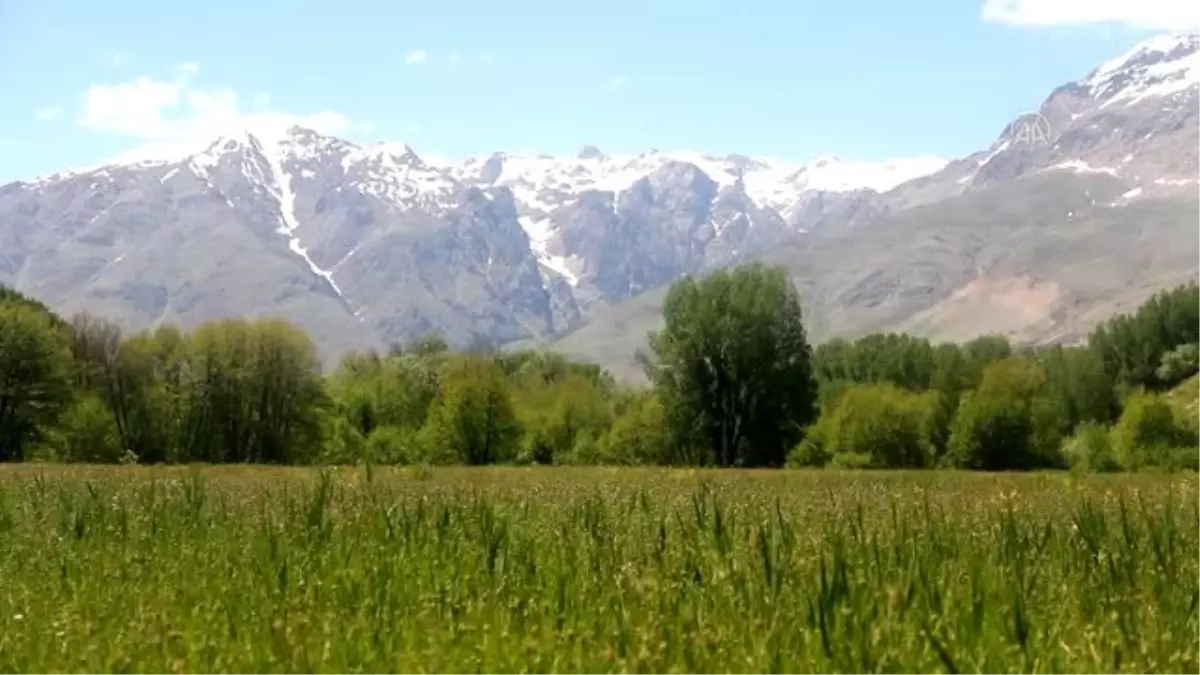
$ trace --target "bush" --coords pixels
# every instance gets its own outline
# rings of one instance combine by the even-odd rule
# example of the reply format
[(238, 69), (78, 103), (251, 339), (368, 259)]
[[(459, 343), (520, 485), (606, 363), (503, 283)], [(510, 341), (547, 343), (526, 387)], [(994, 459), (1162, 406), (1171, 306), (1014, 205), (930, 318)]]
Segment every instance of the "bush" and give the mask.
[(874, 464), (874, 459), (871, 455), (864, 453), (847, 452), (839, 454), (833, 456), (831, 463), (832, 467), (840, 469), (862, 469), (871, 468)]
[(1200, 370), (1200, 346), (1196, 343), (1188, 343), (1180, 346), (1164, 354), (1161, 363), (1156, 372), (1156, 376), (1160, 384), (1164, 386), (1172, 386), (1186, 379)]
[(931, 435), (932, 408), (935, 398), (904, 391), (889, 383), (853, 386), (843, 393), (832, 410), (827, 410), (811, 429), (812, 433), (794, 449), (791, 460), (802, 465), (817, 465), (823, 458), (855, 455), (867, 457), (871, 466), (895, 468), (927, 466), (933, 458), (934, 452)]
[(1190, 446), (1179, 446), (1172, 448), (1168, 455), (1166, 468), (1182, 470), (1200, 471), (1200, 449), (1194, 444)]
[[(576, 449), (581, 452), (596, 452), (592, 460), (599, 464), (613, 464), (628, 465), (672, 463), (668, 445), (668, 434), (665, 428), (663, 406), (658, 397), (650, 393), (634, 395), (617, 414), (609, 431), (595, 446), (586, 446)], [(578, 461), (589, 461), (580, 455)]]
[(1095, 422), (1085, 422), (1078, 425), (1074, 435), (1065, 443), (1064, 454), (1072, 470), (1091, 472), (1109, 472), (1118, 471), (1122, 468), (1113, 450), (1109, 428)]
[(79, 396), (60, 418), (58, 426), (48, 434), (47, 444), (52, 450), (54, 455), (64, 461), (96, 463), (118, 463), (124, 454), (117, 426), (107, 406), (99, 396), (91, 393), (86, 393)]
[(1170, 406), (1161, 396), (1137, 390), (1128, 397), (1125, 408), (1113, 431), (1113, 446), (1120, 463), (1130, 470), (1149, 467), (1179, 468), (1180, 464), (1190, 465), (1189, 455), (1197, 454), (1197, 440), (1186, 424), (1179, 420)]
[(386, 425), (377, 427), (368, 435), (365, 445), (365, 459), (373, 463), (407, 465), (414, 461), (415, 439), (416, 432), (395, 426)]
[(810, 425), (804, 439), (794, 447), (788, 456), (786, 466), (790, 468), (823, 467), (828, 464), (831, 458), (825, 447), (824, 438), (818, 425)]
[(323, 435), (324, 439), (322, 451), (319, 456), (320, 463), (329, 464), (356, 464), (364, 458), (365, 450), (365, 438), (355, 426), (342, 415), (326, 414), (323, 421)]
[(988, 365), (984, 370), (979, 388), (965, 397), (957, 411), (948, 449), (949, 461), (964, 468), (993, 471), (1061, 467), (1064, 463), (1059, 453), (1059, 421), (1062, 416), (1049, 395), (1043, 371), (1035, 362), (1017, 359), (1006, 359)]

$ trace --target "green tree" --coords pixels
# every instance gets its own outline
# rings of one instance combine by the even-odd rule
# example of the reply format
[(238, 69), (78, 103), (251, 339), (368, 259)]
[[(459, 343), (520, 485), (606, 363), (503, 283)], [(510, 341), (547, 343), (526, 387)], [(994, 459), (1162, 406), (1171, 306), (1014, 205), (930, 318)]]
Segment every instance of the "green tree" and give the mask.
[(75, 361), (76, 382), (80, 388), (96, 393), (107, 407), (115, 426), (121, 448), (130, 451), (142, 461), (157, 462), (165, 459), (174, 439), (170, 432), (178, 412), (168, 408), (169, 398), (157, 378), (154, 352), (146, 335), (140, 335), (123, 341), (120, 330), (114, 323), (83, 313), (72, 318), (72, 351)]
[(851, 342), (839, 338), (818, 346), (813, 353), (813, 371), (818, 382), (845, 381), (862, 384), (887, 382), (911, 391), (923, 391), (930, 387), (937, 366), (935, 349), (926, 339), (895, 333), (874, 333)]
[(1160, 383), (1157, 373), (1165, 355), (1183, 345), (1200, 342), (1200, 288), (1194, 282), (1153, 295), (1132, 314), (1124, 314), (1113, 317), (1096, 328), (1089, 338), (1089, 346), (1098, 353), (1111, 377), (1128, 388), (1166, 386), (1174, 383)]
[(377, 426), (389, 426), (416, 432), (427, 418), (429, 407), (438, 389), (437, 371), (442, 358), (442, 352), (412, 352), (400, 351), (393, 355), (383, 358), (353, 354), (343, 359), (340, 367), (328, 380), (328, 390), (333, 403), (364, 437), (369, 436)]
[(59, 321), (43, 309), (25, 302), (8, 300), (0, 302), (0, 461), (22, 460), (29, 444), (39, 439), (56, 421), (61, 411), (70, 403), (72, 395), (72, 367), (67, 334)]
[(1118, 408), (1114, 388), (1114, 383), (1105, 368), (1102, 359), (1092, 350), (1086, 348), (1054, 346), (1036, 351), (1034, 357), (1046, 375), (1048, 394), (1056, 399), (1062, 413), (1060, 431), (1069, 435), (1078, 424), (1085, 422), (1109, 423), (1115, 418)]
[(503, 371), (492, 358), (485, 356), (464, 356), (447, 361), (442, 374), (440, 389), (431, 407), (427, 424), (428, 442), (451, 453), (467, 465), (480, 465), (509, 460), (515, 456), (521, 432), (507, 389)]
[(756, 263), (729, 270), (720, 270), (701, 280), (688, 277), (672, 285), (663, 307), (665, 329), (649, 336), (653, 357), (643, 359), (646, 371), (661, 398), (672, 444), (676, 449), (676, 461), (723, 466), (780, 466), (815, 413), (816, 390), (810, 367), (811, 354), (802, 322), (800, 299), (783, 269)]
[(314, 345), (305, 333), (278, 318), (252, 322), (238, 319), (212, 322), (199, 327), (188, 339), (187, 360), (183, 375), (184, 400), (181, 457), (188, 461), (285, 463), (307, 461), (319, 452), (322, 435), (321, 413), (327, 401)]
[(1059, 428), (1061, 412), (1049, 394), (1044, 371), (1031, 360), (1013, 358), (994, 362), (985, 368), (978, 389), (965, 396), (958, 410), (949, 442), (948, 454), (951, 461), (962, 467), (990, 471), (1060, 466), (1062, 461), (1057, 452), (1060, 436)]

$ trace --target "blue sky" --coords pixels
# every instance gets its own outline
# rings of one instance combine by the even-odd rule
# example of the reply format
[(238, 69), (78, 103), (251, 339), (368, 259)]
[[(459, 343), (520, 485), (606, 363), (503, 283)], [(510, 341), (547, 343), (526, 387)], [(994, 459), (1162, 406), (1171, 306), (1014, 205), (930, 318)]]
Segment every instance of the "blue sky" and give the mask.
[(485, 2), (210, 0), (167, 2), (49, 0), (0, 0), (0, 182), (101, 161), (147, 143), (172, 144), (256, 116), (295, 117), (354, 140), (404, 140), (421, 153), (463, 158), (499, 149), (573, 154), (586, 142), (611, 152), (688, 149), (717, 153), (738, 152), (801, 160), (822, 152), (862, 160), (917, 154), (963, 155), (988, 144), (1010, 118), (1037, 105), (1055, 85), (1076, 78), (1150, 34), (1194, 27), (1186, 2), (1097, 0), (968, 0), (862, 0), (770, 2), (698, 0), (609, 0), (603, 3), (516, 0)]

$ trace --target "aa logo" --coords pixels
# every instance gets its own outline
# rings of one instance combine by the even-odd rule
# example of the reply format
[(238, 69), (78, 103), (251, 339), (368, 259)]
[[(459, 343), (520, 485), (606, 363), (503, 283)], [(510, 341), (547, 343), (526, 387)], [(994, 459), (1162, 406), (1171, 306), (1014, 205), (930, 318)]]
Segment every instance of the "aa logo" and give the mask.
[(1049, 146), (1052, 141), (1052, 130), (1048, 119), (1038, 112), (1027, 112), (1018, 117), (1010, 126), (1011, 133), (1010, 140), (1013, 145)]

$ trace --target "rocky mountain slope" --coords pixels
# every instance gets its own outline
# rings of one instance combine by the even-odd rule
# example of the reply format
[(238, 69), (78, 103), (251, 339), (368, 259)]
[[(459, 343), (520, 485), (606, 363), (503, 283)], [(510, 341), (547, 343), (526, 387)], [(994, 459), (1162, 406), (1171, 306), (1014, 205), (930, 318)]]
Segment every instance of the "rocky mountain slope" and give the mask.
[[(1197, 202), (1200, 135), (1200, 39), (1195, 34), (1154, 38), (1105, 63), (1080, 80), (1054, 89), (1038, 109), (1013, 120), (989, 147), (864, 201), (859, 220), (829, 218), (799, 244), (783, 245), (763, 257), (788, 267), (805, 298), (809, 326), (817, 339), (889, 329), (905, 330), (939, 339), (962, 339), (994, 331), (1028, 343), (1081, 340), (1094, 324), (1117, 311), (1129, 310), (1160, 288), (1196, 279), (1200, 270), (1200, 206)], [(632, 354), (645, 344), (644, 333), (662, 324), (659, 311), (665, 288), (605, 309), (587, 326), (559, 340), (555, 347), (577, 356), (598, 360), (629, 377), (637, 376)]]
[(860, 163), (827, 156), (800, 163), (732, 155), (650, 151), (634, 155), (608, 155), (588, 146), (573, 158), (499, 153), (458, 163), (426, 159), (404, 144), (359, 145), (301, 128), (247, 130), (222, 137), (185, 155), (62, 173), (0, 186), (0, 279), (67, 313), (83, 310), (115, 318), (129, 330), (170, 322), (188, 325), (220, 316), (282, 314), (311, 332), (329, 360), (350, 347), (378, 346), (438, 330), (453, 342), (538, 343), (564, 335), (561, 347), (612, 364), (626, 363), (656, 317), (661, 288), (681, 275), (763, 256), (790, 266), (806, 294), (813, 330), (819, 337), (893, 326), (957, 338), (987, 328), (1029, 339), (1068, 339), (1095, 315), (1196, 271), (1197, 37), (1175, 36), (1149, 41), (1051, 93), (1036, 114), (1016, 119), (989, 148), (952, 162), (934, 156)]
[(875, 164), (824, 157), (803, 165), (746, 157), (654, 152), (610, 157), (591, 147), (572, 158), (497, 154), (456, 164), (426, 162), (407, 145), (382, 143), (364, 147), (297, 127), (233, 133), (185, 156), (57, 174), (0, 187), (0, 280), (67, 312), (86, 310), (115, 318), (131, 330), (167, 321), (188, 325), (219, 316), (283, 314), (314, 334), (328, 358), (350, 347), (387, 344), (437, 330), (459, 345), (481, 339), (498, 344), (554, 336), (581, 325), (596, 309), (662, 285), (684, 274), (746, 259), (855, 208), (855, 203), (912, 177), (941, 168), (946, 162), (932, 156)]

